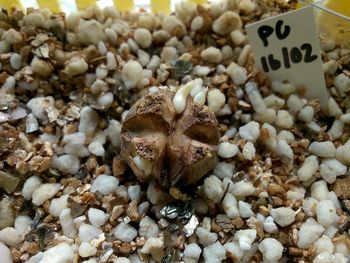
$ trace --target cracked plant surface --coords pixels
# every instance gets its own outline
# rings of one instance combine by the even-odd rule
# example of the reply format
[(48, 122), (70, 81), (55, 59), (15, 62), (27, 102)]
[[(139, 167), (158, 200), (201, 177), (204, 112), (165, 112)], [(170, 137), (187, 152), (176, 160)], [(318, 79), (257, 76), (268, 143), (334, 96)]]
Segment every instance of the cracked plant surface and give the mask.
[(140, 181), (147, 181), (154, 180), (163, 187), (169, 187), (178, 184), (191, 184), (197, 181), (210, 171), (216, 164), (218, 160), (216, 151), (220, 136), (218, 124), (215, 115), (204, 103), (198, 102), (190, 96), (181, 96), (185, 103), (183, 110), (178, 109), (176, 98), (183, 87), (175, 94), (166, 89), (154, 94), (149, 94), (135, 103), (130, 110), (123, 124), (121, 136), (121, 146), (122, 152), (126, 161)]

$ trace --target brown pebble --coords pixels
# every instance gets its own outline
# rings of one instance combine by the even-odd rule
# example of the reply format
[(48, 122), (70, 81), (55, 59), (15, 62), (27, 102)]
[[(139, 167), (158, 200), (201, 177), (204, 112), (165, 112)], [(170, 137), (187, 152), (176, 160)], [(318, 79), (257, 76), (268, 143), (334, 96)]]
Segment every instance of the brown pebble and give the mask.
[(350, 199), (350, 177), (348, 176), (347, 178), (341, 179), (337, 179), (333, 186), (333, 190), (339, 199)]

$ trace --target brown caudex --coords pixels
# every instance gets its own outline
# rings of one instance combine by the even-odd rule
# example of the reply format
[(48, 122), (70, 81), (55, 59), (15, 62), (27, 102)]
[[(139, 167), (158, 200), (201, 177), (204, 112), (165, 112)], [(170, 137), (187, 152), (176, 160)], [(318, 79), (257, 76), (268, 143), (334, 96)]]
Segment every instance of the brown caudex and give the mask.
[(166, 187), (183, 184), (191, 184), (197, 181), (212, 169), (216, 164), (218, 160), (216, 152), (219, 139), (219, 132), (218, 123), (214, 114), (208, 107), (199, 103), (195, 102), (191, 96), (185, 97), (184, 99), (186, 103), (185, 108), (180, 112), (175, 109), (173, 102), (175, 94), (167, 90), (163, 90), (157, 93), (147, 95), (135, 103), (131, 108), (123, 124), (121, 135), (121, 147), (122, 153), (126, 161), (140, 181), (156, 180), (161, 186)]

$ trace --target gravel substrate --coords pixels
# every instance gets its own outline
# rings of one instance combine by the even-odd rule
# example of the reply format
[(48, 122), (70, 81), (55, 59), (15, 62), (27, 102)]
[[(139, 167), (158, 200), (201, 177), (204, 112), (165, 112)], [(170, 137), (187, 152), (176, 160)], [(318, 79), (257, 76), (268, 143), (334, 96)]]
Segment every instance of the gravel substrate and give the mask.
[(202, 6), (184, 2), (176, 6), (175, 13), (169, 16), (149, 14), (141, 10), (136, 13), (122, 14), (111, 8), (99, 9), (95, 7), (66, 16), (45, 10), (28, 9), (26, 16), (20, 11), (0, 12), (0, 262), (54, 263), (207, 262), (287, 262), (346, 263), (350, 257), (349, 221), (350, 203), (350, 128), (350, 50), (337, 45), (330, 39), (320, 36), (324, 72), (330, 96), (327, 113), (322, 111), (318, 101), (304, 99), (305, 87), (272, 81), (256, 69), (244, 29), (246, 24), (294, 9), (296, 3), (283, 1), (225, 0)]

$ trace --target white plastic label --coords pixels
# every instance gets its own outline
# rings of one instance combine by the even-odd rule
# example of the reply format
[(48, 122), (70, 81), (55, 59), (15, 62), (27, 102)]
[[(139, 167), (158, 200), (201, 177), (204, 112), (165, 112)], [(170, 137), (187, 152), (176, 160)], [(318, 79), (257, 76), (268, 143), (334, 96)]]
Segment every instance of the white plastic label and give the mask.
[(306, 89), (306, 97), (312, 99), (319, 98), (323, 109), (327, 111), (328, 95), (322, 65), (321, 52), (312, 5), (303, 8), (286, 13), (263, 20), (246, 26), (248, 37), (253, 53), (256, 65), (263, 71), (273, 80), (284, 81), (286, 80), (298, 86), (303, 85)]

